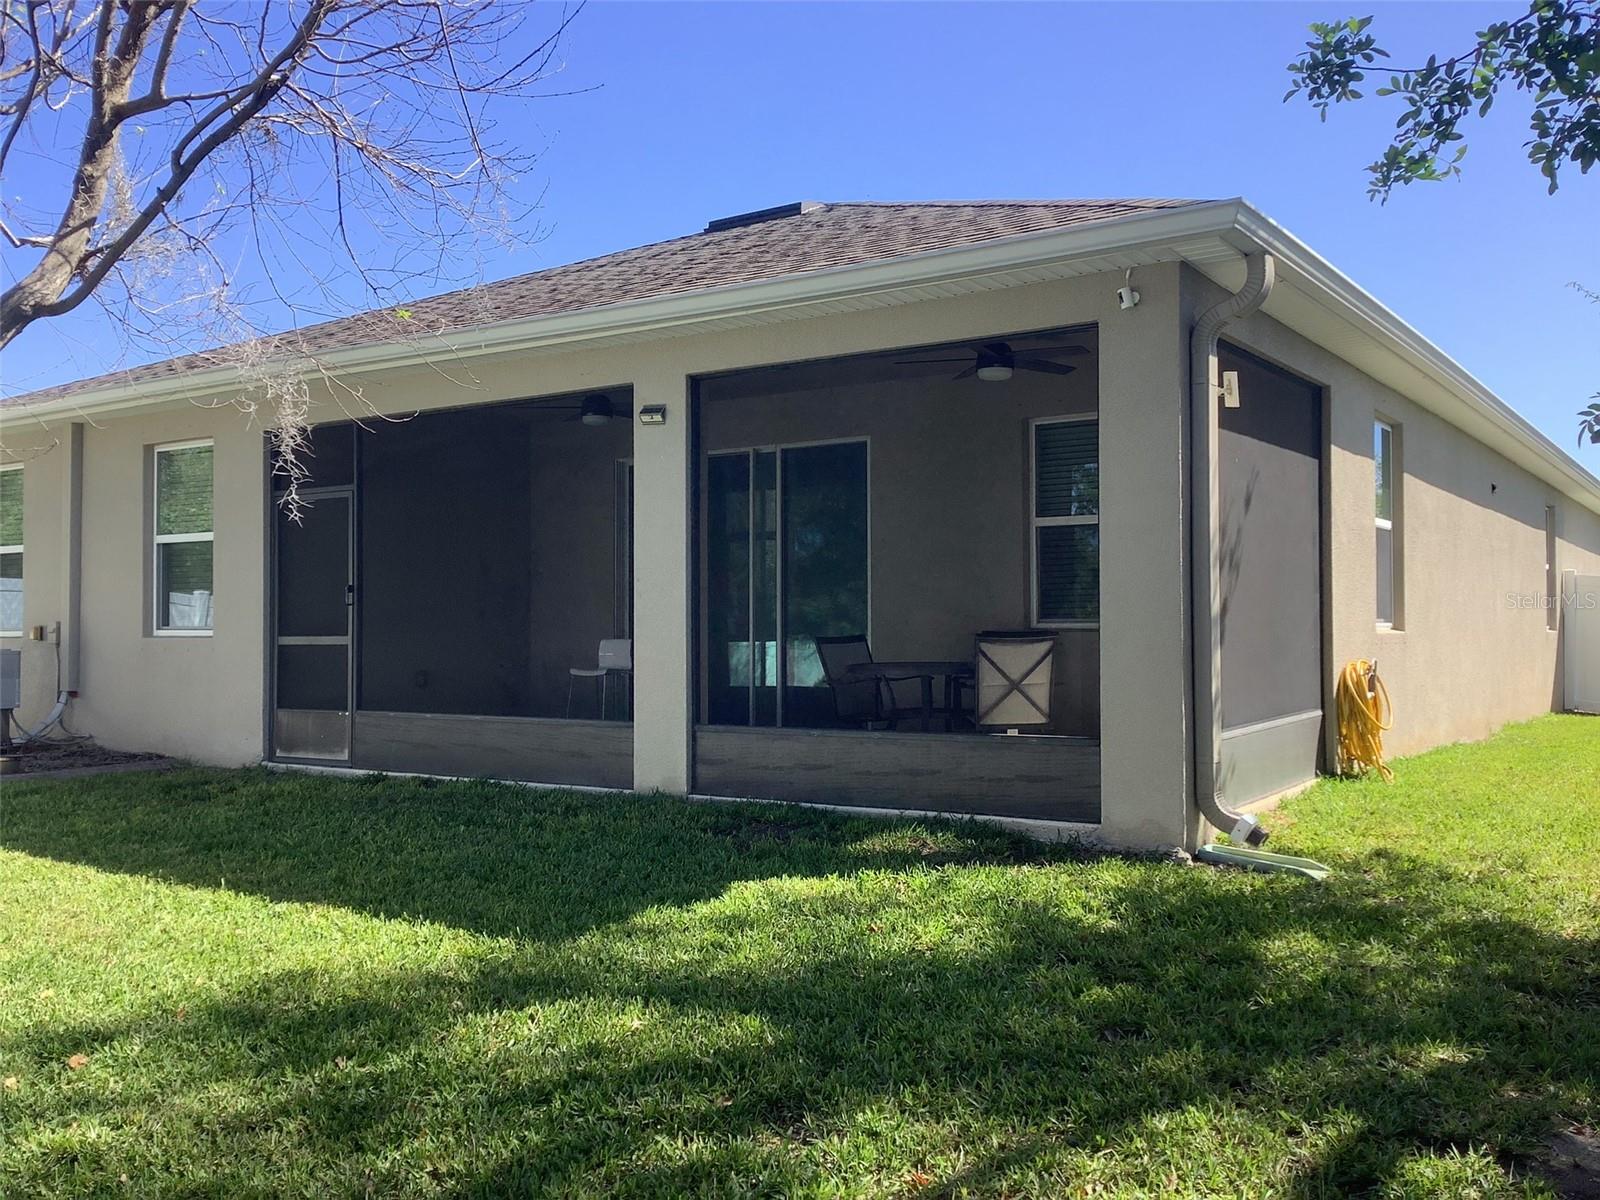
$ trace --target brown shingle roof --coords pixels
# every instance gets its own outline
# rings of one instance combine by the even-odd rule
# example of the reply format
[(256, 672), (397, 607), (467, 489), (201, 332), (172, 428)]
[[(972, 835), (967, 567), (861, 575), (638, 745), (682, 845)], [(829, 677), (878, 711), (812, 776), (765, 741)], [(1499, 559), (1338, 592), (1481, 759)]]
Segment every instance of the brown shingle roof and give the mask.
[[(398, 320), (393, 309), (375, 310), (272, 336), (272, 350), (313, 355), (364, 345), (397, 342), (516, 319), (571, 313), (598, 307), (900, 257), (938, 249), (1199, 203), (1193, 200), (1123, 199), (1115, 200), (1003, 201), (819, 204), (790, 215), (682, 237), (411, 302), (408, 319)], [(224, 348), (175, 358), (18, 395), (3, 402), (9, 405), (29, 405), (106, 387), (150, 382), (236, 361)]]

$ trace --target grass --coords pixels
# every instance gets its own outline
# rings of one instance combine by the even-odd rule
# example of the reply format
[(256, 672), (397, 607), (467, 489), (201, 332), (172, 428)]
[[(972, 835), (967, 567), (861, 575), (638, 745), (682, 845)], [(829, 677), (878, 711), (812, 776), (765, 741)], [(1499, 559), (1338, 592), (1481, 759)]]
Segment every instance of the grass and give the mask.
[(974, 825), (886, 824), (788, 808), (695, 806), (659, 797), (595, 798), (493, 785), (201, 770), (5, 785), (0, 814), (0, 1196), (103, 1195), (1142, 1196), (1549, 1196), (1527, 1165), (1555, 1128), (1600, 1122), (1600, 732), (1594, 719), (1550, 717), (1401, 763), (1396, 785), (1323, 782), (1275, 816), (1275, 846), (1337, 867), (1327, 884), (1043, 849)]

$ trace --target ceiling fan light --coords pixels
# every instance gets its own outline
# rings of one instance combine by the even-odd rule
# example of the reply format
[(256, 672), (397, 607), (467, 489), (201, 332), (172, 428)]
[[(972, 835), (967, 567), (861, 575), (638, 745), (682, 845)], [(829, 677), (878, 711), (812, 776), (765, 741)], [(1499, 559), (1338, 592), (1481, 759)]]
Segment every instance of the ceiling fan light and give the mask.
[(1001, 382), (1010, 380), (1013, 375), (1013, 369), (1010, 365), (998, 364), (985, 364), (977, 368), (976, 374), (978, 379), (987, 382)]
[(587, 426), (596, 427), (608, 424), (614, 414), (609, 397), (603, 394), (596, 394), (585, 397), (581, 405), (581, 423)]

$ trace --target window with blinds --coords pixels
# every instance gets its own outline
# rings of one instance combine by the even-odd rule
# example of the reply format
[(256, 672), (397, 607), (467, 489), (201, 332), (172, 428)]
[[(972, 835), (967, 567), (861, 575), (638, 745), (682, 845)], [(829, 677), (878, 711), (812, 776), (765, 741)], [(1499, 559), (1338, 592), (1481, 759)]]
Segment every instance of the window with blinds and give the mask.
[(1032, 507), (1033, 623), (1044, 626), (1094, 626), (1099, 620), (1099, 497), (1098, 420), (1092, 416), (1034, 422), (1032, 443), (1033, 483)]
[(20, 637), (23, 630), (23, 568), (24, 558), (23, 507), (23, 467), (19, 464), (0, 465), (0, 637)]
[(155, 632), (171, 634), (202, 634), (213, 629), (213, 562), (214, 540), (213, 501), (213, 447), (209, 441), (157, 447), (154, 453), (154, 536)]

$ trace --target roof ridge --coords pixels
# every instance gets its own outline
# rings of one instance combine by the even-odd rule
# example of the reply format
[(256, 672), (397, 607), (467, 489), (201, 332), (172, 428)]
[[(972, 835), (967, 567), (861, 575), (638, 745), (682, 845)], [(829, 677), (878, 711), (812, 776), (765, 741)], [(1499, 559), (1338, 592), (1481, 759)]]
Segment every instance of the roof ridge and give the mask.
[(895, 207), (918, 208), (947, 207), (1060, 207), (1083, 206), (1125, 206), (1176, 207), (1212, 203), (1216, 201), (1196, 198), (1135, 197), (1065, 198), (1047, 198), (908, 200), (854, 200), (822, 202), (825, 207)]

